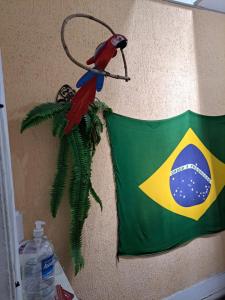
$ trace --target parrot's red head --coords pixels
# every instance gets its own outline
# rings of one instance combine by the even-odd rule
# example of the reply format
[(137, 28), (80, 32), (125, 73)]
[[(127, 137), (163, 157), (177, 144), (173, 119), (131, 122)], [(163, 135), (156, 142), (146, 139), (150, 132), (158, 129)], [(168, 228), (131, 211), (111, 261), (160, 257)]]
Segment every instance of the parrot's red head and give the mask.
[(113, 46), (117, 48), (124, 49), (127, 45), (127, 38), (124, 36), (120, 34), (114, 34), (109, 40)]

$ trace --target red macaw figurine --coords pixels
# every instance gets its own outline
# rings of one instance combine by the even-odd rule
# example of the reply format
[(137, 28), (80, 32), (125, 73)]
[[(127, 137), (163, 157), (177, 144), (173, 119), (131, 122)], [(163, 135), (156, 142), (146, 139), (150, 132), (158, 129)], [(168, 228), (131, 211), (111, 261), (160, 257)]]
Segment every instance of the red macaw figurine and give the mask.
[[(98, 93), (102, 89), (104, 81), (104, 75), (100, 74), (91, 71), (87, 71), (78, 81), (76, 85), (79, 89), (71, 101), (71, 108), (67, 115), (67, 124), (64, 130), (65, 134), (69, 134), (75, 125), (79, 124), (83, 115), (87, 113), (89, 105), (94, 101), (97, 89)], [(120, 34), (115, 34), (106, 41), (100, 44), (96, 49), (94, 56), (87, 60), (86, 64), (95, 64), (94, 68), (103, 72), (106, 67), (111, 59), (116, 56), (117, 52), (117, 48), (125, 48), (127, 44), (127, 38)]]

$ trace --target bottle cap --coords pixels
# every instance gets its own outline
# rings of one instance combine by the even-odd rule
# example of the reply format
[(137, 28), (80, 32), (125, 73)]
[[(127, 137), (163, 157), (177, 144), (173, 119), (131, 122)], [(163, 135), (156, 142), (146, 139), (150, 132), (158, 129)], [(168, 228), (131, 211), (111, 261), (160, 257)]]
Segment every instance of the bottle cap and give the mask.
[(35, 227), (33, 231), (33, 236), (36, 237), (42, 237), (44, 232), (44, 228), (41, 226), (45, 225), (45, 222), (43, 221), (36, 221), (35, 223)]

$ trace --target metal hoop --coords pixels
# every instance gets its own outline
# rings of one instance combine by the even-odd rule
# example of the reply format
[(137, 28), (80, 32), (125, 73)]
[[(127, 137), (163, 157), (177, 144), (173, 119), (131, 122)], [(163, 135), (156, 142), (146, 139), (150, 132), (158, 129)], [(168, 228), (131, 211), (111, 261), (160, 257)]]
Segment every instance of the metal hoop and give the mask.
[(84, 14), (74, 14), (67, 16), (64, 20), (62, 24), (61, 31), (61, 41), (66, 54), (71, 61), (78, 66), (88, 71), (90, 70), (95, 73), (104, 75), (104, 76), (113, 78), (117, 79), (121, 79), (127, 81), (131, 80), (128, 76), (127, 67), (127, 65), (124, 53), (122, 49), (121, 50), (120, 48), (123, 61), (125, 73), (125, 76), (118, 75), (105, 71), (100, 71), (96, 69), (92, 68), (89, 67), (81, 63), (74, 58), (71, 54), (66, 44), (64, 36), (65, 28), (66, 25), (71, 19), (79, 17), (87, 18), (94, 21), (99, 23), (105, 27), (113, 34), (115, 34), (115, 33), (111, 28), (111, 27), (104, 22), (90, 15)]

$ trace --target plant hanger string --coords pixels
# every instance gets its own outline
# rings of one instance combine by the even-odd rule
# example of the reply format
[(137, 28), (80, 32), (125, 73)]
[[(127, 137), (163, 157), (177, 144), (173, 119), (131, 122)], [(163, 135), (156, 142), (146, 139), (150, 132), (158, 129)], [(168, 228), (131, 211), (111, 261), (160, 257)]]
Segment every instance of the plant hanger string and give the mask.
[(65, 37), (64, 36), (66, 24), (72, 19), (77, 18), (86, 18), (94, 21), (98, 23), (99, 23), (105, 27), (113, 34), (115, 34), (111, 27), (104, 22), (90, 15), (86, 14), (74, 14), (67, 16), (64, 20), (62, 24), (61, 31), (61, 41), (66, 54), (71, 61), (78, 66), (88, 71), (90, 71), (95, 72), (95, 73), (104, 75), (106, 77), (110, 77), (115, 79), (119, 79), (127, 81), (131, 80), (128, 76), (127, 65), (124, 53), (122, 49), (120, 49), (123, 61), (125, 73), (125, 76), (123, 76), (115, 74), (105, 71), (100, 71), (94, 68), (91, 68), (81, 63), (74, 58), (71, 54), (65, 41)]

